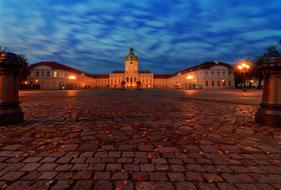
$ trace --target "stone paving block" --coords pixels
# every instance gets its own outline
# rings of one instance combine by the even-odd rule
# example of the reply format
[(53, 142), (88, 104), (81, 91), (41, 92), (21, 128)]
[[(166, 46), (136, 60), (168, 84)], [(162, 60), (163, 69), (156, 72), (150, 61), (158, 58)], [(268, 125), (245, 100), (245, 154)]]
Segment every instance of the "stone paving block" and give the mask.
[(114, 189), (117, 190), (115, 189), (119, 190), (117, 189), (124, 190), (134, 190), (134, 185), (133, 183), (128, 181), (129, 180), (123, 180), (121, 181), (114, 181)]
[(97, 152), (95, 155), (95, 157), (99, 158), (103, 158), (107, 157), (107, 152)]
[(135, 172), (140, 170), (140, 169), (139, 165), (135, 164), (124, 164), (124, 170)]
[(123, 164), (128, 163), (132, 163), (133, 159), (131, 158), (121, 158), (117, 159), (117, 162), (120, 163), (125, 163)]
[(73, 188), (71, 189), (74, 190), (91, 190), (93, 185), (93, 181), (91, 180), (79, 180), (78, 182), (77, 180)]
[(46, 163), (44, 164), (43, 164), (36, 170), (41, 171), (47, 171), (50, 170), (48, 171), (54, 170), (54, 168), (58, 165), (54, 163)]
[(122, 157), (134, 157), (135, 153), (134, 155), (134, 152), (122, 152)]
[[(32, 183), (31, 181), (24, 181), (18, 180), (20, 181), (15, 181), (15, 182), (7, 186), (6, 190), (26, 190), (30, 189), (30, 187)], [(0, 185), (0, 188), (1, 186), (3, 190), (4, 189), (6, 188)]]
[(29, 164), (25, 164), (20, 170), (21, 171), (33, 171), (37, 169), (41, 164), (39, 163), (27, 163)]
[(18, 179), (24, 175), (26, 173), (24, 172), (9, 172), (7, 173), (1, 177), (0, 176), (0, 180), (9, 181), (14, 181)]
[(92, 174), (92, 172), (88, 171), (79, 171), (75, 173), (72, 177), (73, 180), (87, 180), (91, 178)]
[(170, 169), (169, 165), (165, 164), (157, 164), (155, 165), (156, 171), (169, 171)]
[(188, 181), (204, 181), (204, 180), (201, 173), (195, 172), (185, 172), (186, 178)]
[(175, 182), (176, 190), (196, 190), (196, 187), (190, 182), (177, 182), (176, 184)]
[(35, 182), (29, 189), (40, 190), (38, 189), (43, 190), (48, 190), (50, 187), (52, 183), (49, 182), (51, 181), (45, 180), (39, 180)]
[(140, 166), (140, 170), (143, 171), (154, 171), (155, 169), (154, 165), (152, 164), (141, 164)]
[(52, 157), (46, 157), (41, 160), (39, 161), (42, 163), (47, 163), (56, 162), (54, 161), (58, 158)]
[(217, 187), (218, 186), (220, 190), (237, 190), (237, 189), (234, 184), (228, 183), (217, 183)]
[(29, 172), (20, 179), (30, 181), (35, 181), (39, 178), (42, 173), (43, 172), (34, 171), (33, 172)]
[(216, 184), (204, 183), (199, 183), (198, 185), (200, 190), (202, 189), (203, 190), (218, 190), (218, 188), (214, 185)]
[(52, 190), (60, 190), (69, 189), (72, 185), (73, 184), (73, 180), (61, 180), (57, 181), (57, 182), (52, 188)]
[(62, 165), (58, 165), (55, 169), (57, 171), (68, 171), (72, 168), (73, 164), (60, 164)]
[(106, 169), (106, 170), (110, 171), (114, 171), (121, 170), (122, 167), (121, 164), (107, 164)]
[(173, 183), (167, 182), (138, 182), (136, 185), (136, 190), (145, 190), (143, 189), (150, 190), (173, 190), (175, 189), (172, 184)]
[(54, 178), (57, 180), (67, 180), (72, 178), (73, 174), (73, 172), (59, 172), (57, 176)]
[(141, 182), (146, 181), (150, 178), (149, 177), (147, 172), (134, 172), (132, 176), (133, 180), (136, 181), (143, 181)]
[(51, 171), (47, 171), (43, 173), (39, 178), (41, 180), (50, 180), (54, 179), (57, 174), (57, 172)]
[(26, 158), (23, 162), (30, 163), (36, 163), (40, 161), (43, 157), (30, 157)]
[(72, 157), (61, 157), (55, 162), (62, 164), (70, 163), (70, 162), (72, 159)]
[(150, 179), (150, 181), (168, 181), (167, 174), (167, 172), (151, 172), (149, 173)]
[(94, 183), (94, 187), (93, 190), (112, 190), (113, 188), (113, 184), (111, 182), (107, 181), (98, 181)]
[(108, 157), (120, 158), (121, 156), (121, 152), (113, 151), (112, 151), (108, 153)]
[(99, 171), (103, 171), (105, 168), (105, 164), (103, 163), (99, 163), (95, 164), (90, 164), (88, 168), (86, 169), (88, 170)]
[(186, 170), (184, 166), (182, 165), (170, 165), (172, 171), (177, 172), (184, 172)]
[(169, 172), (168, 175), (170, 180), (173, 181), (185, 181), (185, 175), (183, 173), (177, 172)]
[(74, 165), (71, 169), (71, 170), (76, 171), (83, 170), (87, 170), (89, 166), (89, 164), (74, 164)]
[(126, 180), (130, 177), (128, 177), (128, 173), (124, 172), (115, 172), (117, 173), (113, 173), (111, 179), (114, 180)]
[(95, 180), (109, 180), (111, 177), (111, 172), (95, 172), (94, 177)]
[(204, 178), (210, 183), (217, 182), (222, 182), (223, 180), (220, 176), (214, 173), (203, 173)]

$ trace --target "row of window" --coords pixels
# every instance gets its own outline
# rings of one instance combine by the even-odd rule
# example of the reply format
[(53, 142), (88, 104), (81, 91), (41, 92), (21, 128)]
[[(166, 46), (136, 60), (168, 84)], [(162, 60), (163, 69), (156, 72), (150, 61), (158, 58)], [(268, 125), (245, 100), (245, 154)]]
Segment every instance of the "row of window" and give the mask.
[[(217, 85), (218, 87), (222, 85), (222, 86), (226, 86), (227, 82), (225, 81), (217, 81), (215, 84), (215, 81), (211, 81), (211, 86), (214, 87), (216, 83), (216, 87)], [(209, 85), (209, 81), (205, 81), (205, 86), (208, 87)], [(232, 82), (230, 81), (228, 81), (228, 86), (232, 86)]]
[(32, 77), (54, 77), (54, 78), (58, 77), (63, 78), (65, 78), (69, 75), (65, 72), (59, 72), (55, 71), (51, 72), (52, 71), (48, 71), (40, 70), (42, 71), (36, 70), (38, 71), (32, 71), (31, 74)]
[[(230, 71), (226, 72), (228, 71), (218, 71), (214, 72), (216, 71), (212, 71), (210, 72), (211, 74), (215, 74), (215, 73), (219, 75), (220, 73), (224, 74), (228, 74), (226, 73), (231, 74), (233, 73)], [(205, 71), (205, 74), (209, 74), (209, 72), (208, 71)]]

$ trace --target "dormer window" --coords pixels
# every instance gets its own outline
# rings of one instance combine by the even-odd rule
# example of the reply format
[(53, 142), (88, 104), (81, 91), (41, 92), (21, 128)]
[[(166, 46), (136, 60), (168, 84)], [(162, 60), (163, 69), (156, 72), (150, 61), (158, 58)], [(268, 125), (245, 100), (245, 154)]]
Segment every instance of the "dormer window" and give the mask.
[(129, 62), (132, 64), (133, 64), (133, 62)]

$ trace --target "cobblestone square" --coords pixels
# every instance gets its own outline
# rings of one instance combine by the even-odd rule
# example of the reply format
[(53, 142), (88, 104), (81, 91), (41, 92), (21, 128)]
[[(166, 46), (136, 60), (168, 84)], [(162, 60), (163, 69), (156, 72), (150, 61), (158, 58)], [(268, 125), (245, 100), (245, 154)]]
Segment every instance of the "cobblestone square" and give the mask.
[(201, 91), (167, 90), (97, 90), (41, 91), (20, 91), (21, 106), (25, 114), (25, 123), (17, 125), (1, 127), (0, 140), (0, 186), (4, 189), (61, 189), (128, 190), (132, 189), (143, 190), (160, 190), (218, 189), (222, 190), (243, 189), (251, 190), (258, 189), (281, 189), (281, 128), (262, 127), (254, 122), (254, 116), (258, 108), (261, 98), (261, 91), (255, 91), (243, 92), (239, 90)]

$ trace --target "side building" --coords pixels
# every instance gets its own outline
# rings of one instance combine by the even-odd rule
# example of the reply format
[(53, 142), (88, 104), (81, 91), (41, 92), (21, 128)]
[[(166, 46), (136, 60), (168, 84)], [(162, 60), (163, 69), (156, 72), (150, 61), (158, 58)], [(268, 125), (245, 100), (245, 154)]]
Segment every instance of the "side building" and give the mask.
[(168, 79), (170, 79), (169, 84), (173, 87), (177, 88), (190, 89), (211, 89), (230, 88), (234, 88), (235, 84), (233, 67), (231, 65), (221, 62), (217, 61), (213, 61), (211, 62), (206, 62), (180, 71), (173, 74), (174, 75)]
[(149, 71), (139, 70), (139, 60), (135, 53), (133, 48), (130, 48), (129, 52), (124, 61), (124, 70), (114, 71), (109, 74), (89, 74), (75, 69), (59, 63), (47, 61), (48, 62), (40, 62), (30, 66), (31, 73), (27, 82), (34, 85), (39, 85), (41, 89), (73, 89), (96, 88), (169, 88), (192, 89), (211, 89), (234, 88), (234, 77), (233, 68), (231, 65), (217, 61), (206, 62), (171, 74), (154, 74)]
[(30, 71), (30, 74), (27, 79), (27, 83), (31, 86), (37, 86), (41, 89), (77, 89), (90, 88), (94, 87), (94, 82), (92, 79), (92, 75), (89, 74), (70, 67), (56, 62), (50, 61), (45, 61), (33, 64), (29, 67)]

